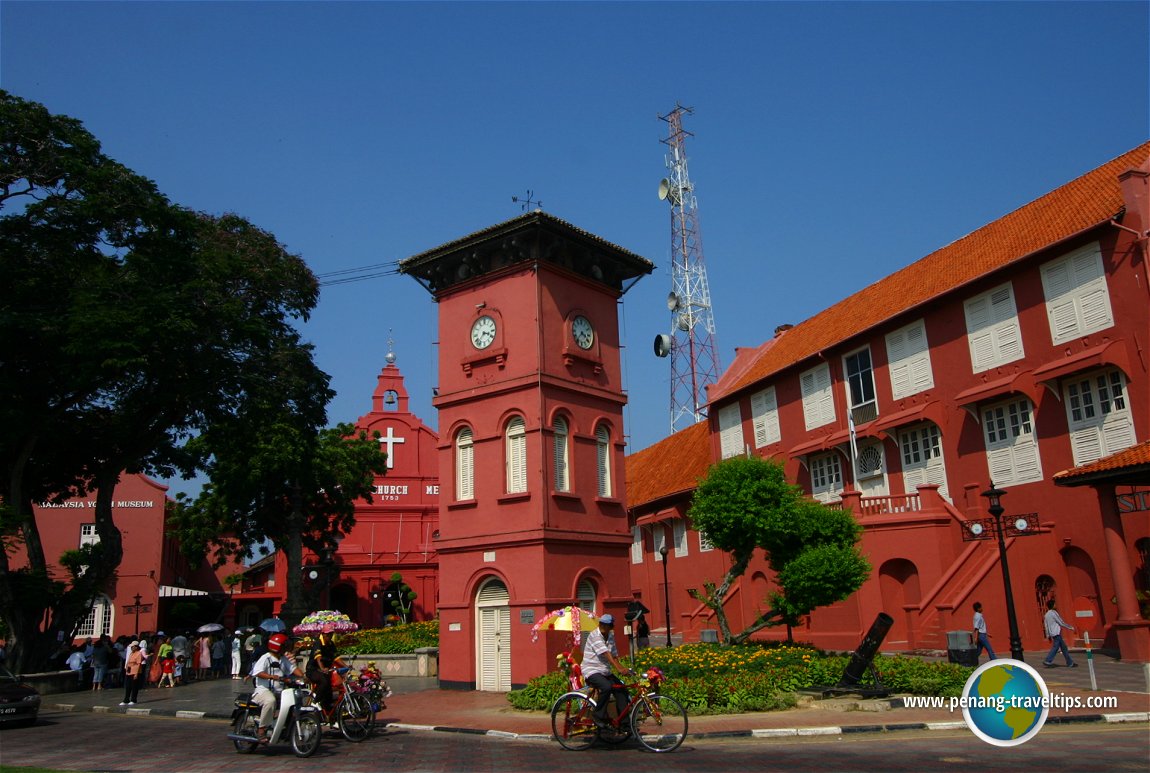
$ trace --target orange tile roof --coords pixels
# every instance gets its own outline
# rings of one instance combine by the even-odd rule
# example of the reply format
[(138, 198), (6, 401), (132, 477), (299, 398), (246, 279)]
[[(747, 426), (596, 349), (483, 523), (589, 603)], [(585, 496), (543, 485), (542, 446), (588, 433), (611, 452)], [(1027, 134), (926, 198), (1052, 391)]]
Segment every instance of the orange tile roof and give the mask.
[(735, 380), (720, 380), (723, 389), (712, 388), (708, 396), (711, 402), (742, 389), (909, 310), (1065, 238), (1109, 220), (1124, 206), (1117, 175), (1144, 162), (1150, 153), (1150, 141), (1114, 159), (1055, 190), (865, 288), (787, 331)]
[(1150, 441), (1146, 441), (1124, 450), (1090, 463), (1059, 472), (1053, 476), (1055, 482), (1064, 485), (1068, 482), (1080, 478), (1097, 475), (1101, 473), (1125, 470), (1140, 467), (1150, 467)]
[(708, 440), (708, 421), (699, 421), (647, 448), (626, 457), (626, 478), (628, 507), (632, 509), (670, 495), (695, 489), (699, 479), (705, 475), (711, 462), (710, 447)]

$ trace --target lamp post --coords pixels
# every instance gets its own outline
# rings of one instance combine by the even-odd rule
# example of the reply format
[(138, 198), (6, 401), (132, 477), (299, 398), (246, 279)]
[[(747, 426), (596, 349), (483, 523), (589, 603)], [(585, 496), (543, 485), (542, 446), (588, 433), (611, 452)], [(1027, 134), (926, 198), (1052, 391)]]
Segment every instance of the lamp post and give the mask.
[(992, 533), (997, 541), (1005, 593), (1006, 608), (1009, 630), (1011, 657), (1016, 660), (1023, 661), (1023, 649), (1020, 636), (1012, 589), (1005, 538), (1010, 537), (1037, 535), (1037, 514), (1033, 513), (1016, 517), (1012, 522), (1003, 523), (1004, 509), (1001, 504), (1001, 499), (1006, 492), (997, 488), (990, 482), (990, 488), (980, 494), (988, 500), (988, 512), (991, 518), (969, 522), (963, 536), (964, 541), (991, 539)]
[(662, 557), (664, 580), (664, 590), (666, 625), (666, 647), (672, 647), (671, 634), (671, 618), (669, 596), (669, 588), (667, 560), (669, 551), (665, 543), (660, 548), (659, 552)]

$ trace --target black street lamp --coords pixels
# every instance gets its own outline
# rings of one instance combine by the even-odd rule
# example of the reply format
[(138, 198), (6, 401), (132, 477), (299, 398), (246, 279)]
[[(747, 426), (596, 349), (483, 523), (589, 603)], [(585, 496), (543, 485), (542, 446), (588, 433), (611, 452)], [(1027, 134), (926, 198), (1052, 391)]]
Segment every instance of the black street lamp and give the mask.
[(667, 560), (668, 556), (668, 549), (665, 543), (660, 548), (659, 552), (662, 557), (664, 580), (664, 590), (667, 640), (666, 638), (666, 647), (672, 647), (671, 634), (671, 618), (669, 596), (669, 588)]
[(993, 535), (997, 540), (1004, 587), (1010, 640), (1011, 658), (1023, 662), (1023, 649), (1019, 631), (1010, 575), (1005, 537), (1028, 536), (1037, 535), (1037, 513), (1018, 516), (1011, 522), (1004, 524), (1002, 517), (1005, 511), (1001, 504), (1001, 499), (1006, 492), (997, 488), (990, 482), (990, 488), (980, 494), (988, 499), (988, 511), (992, 518), (968, 522), (966, 530), (963, 535), (964, 541), (990, 539)]

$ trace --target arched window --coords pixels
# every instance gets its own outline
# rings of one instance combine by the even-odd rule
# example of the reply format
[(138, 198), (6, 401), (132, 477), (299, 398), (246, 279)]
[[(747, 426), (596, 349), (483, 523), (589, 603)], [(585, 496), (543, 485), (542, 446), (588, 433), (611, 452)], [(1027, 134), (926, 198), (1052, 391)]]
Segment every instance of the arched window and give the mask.
[(101, 594), (96, 597), (88, 615), (78, 628), (76, 637), (98, 637), (104, 634), (111, 634), (113, 625), (113, 617), (114, 607), (110, 599), (106, 596)]
[(455, 447), (456, 486), (455, 497), (457, 501), (474, 499), (474, 470), (473, 447), (473, 434), (471, 428), (465, 427), (456, 432)]
[(1035, 595), (1036, 601), (1040, 615), (1044, 615), (1047, 608), (1047, 601), (1051, 599), (1055, 598), (1056, 586), (1054, 579), (1048, 575), (1040, 575), (1035, 582)]
[(507, 423), (505, 438), (506, 491), (510, 494), (527, 492), (526, 434), (525, 429), (525, 423), (522, 417), (516, 417)]
[(598, 493), (599, 497), (612, 497), (611, 444), (609, 430), (605, 425), (599, 425), (596, 430), (597, 460)]
[(553, 424), (554, 462), (554, 491), (566, 492), (570, 490), (568, 443), (568, 425), (564, 417), (556, 417)]
[(580, 581), (577, 589), (578, 605), (580, 609), (593, 615), (596, 615), (597, 601), (596, 585), (590, 580), (585, 579)]

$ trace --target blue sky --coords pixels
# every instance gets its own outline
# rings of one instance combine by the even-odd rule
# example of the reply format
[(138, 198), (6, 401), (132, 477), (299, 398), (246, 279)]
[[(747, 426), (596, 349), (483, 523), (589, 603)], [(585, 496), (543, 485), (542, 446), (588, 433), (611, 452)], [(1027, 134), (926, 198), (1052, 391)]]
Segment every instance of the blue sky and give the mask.
[[(543, 209), (654, 261), (658, 269), (629, 291), (622, 306), (630, 450), (642, 449), (667, 435), (670, 422), (669, 362), (651, 355), (651, 339), (668, 328), (670, 211), (655, 195), (664, 167), (665, 114), (679, 103), (696, 108), (685, 120), (690, 175), (695, 188), (721, 361), (729, 365), (735, 347), (759, 344), (782, 322), (795, 323), (1150, 138), (1150, 5), (1145, 2), (853, 3), (359, 3), (4, 2), (0, 6), (0, 87), (83, 121), (111, 156), (149, 178), (181, 205), (215, 213), (235, 211), (273, 233), (320, 274), (395, 261), (520, 214), (511, 198), (533, 190)], [(409, 277), (388, 276), (325, 288), (317, 312), (303, 329), (339, 394), (328, 410), (332, 423), (366, 414), (390, 334), (417, 414), (435, 427), (430, 391), (436, 383), (436, 315), (430, 296)]]

